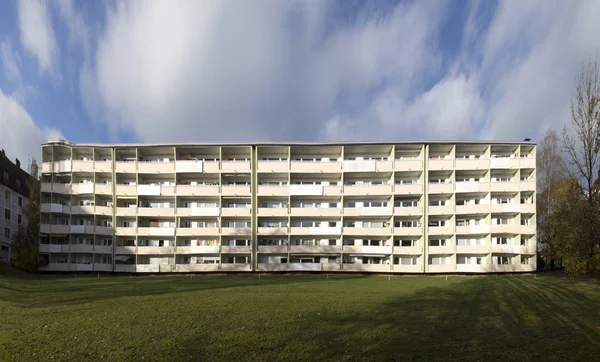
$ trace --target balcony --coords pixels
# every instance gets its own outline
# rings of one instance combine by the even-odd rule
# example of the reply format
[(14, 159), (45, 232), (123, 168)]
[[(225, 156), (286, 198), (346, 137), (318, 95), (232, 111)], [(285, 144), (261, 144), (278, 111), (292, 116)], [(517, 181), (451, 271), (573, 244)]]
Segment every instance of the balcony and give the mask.
[(154, 208), (150, 207), (140, 207), (139, 206), (137, 215), (139, 216), (158, 217), (173, 217), (175, 214), (175, 208), (159, 207)]
[(357, 263), (353, 264), (342, 264), (342, 271), (357, 272), (391, 272), (392, 268), (392, 264), (362, 264)]
[(111, 272), (113, 269), (112, 264), (108, 264), (94, 263), (93, 266), (93, 270), (99, 272)]
[(429, 159), (428, 165), (428, 169), (431, 171), (446, 170), (453, 170), (454, 168), (454, 160), (452, 159)]
[[(490, 191), (493, 192), (515, 192), (519, 191), (520, 186), (521, 182), (491, 182), (490, 185)], [(535, 186), (534, 189), (532, 190), (535, 190)]]
[(220, 269), (221, 271), (230, 272), (236, 272), (251, 271), (251, 264), (227, 264), (223, 263), (222, 265), (221, 263)]
[(138, 246), (137, 252), (138, 254), (153, 255), (174, 254), (175, 252), (175, 247), (163, 247), (143, 246)]
[(225, 236), (235, 236), (239, 235), (240, 236), (244, 236), (251, 235), (252, 232), (250, 227), (222, 227), (221, 230), (221, 234)]
[(536, 229), (535, 225), (521, 225), (520, 228), (520, 233), (523, 234), (528, 234), (532, 235), (536, 234)]
[(96, 184), (95, 187), (95, 191), (94, 189), (95, 194), (102, 195), (112, 195), (112, 185), (100, 184)]
[(290, 192), (290, 190), (288, 186), (275, 186), (259, 185), (257, 191), (258, 196), (288, 196)]
[(47, 271), (69, 271), (69, 264), (65, 263), (50, 263), (43, 267), (39, 267), (40, 270)]
[(186, 228), (180, 227), (176, 229), (177, 236), (216, 236), (220, 233), (218, 227), (208, 227), (194, 228), (190, 227)]
[(290, 245), (290, 253), (300, 253), (314, 254), (316, 253), (321, 254), (340, 253), (341, 251), (341, 246), (317, 245)]
[(481, 224), (483, 225), (468, 225), (456, 226), (456, 234), (464, 235), (473, 234), (477, 235), (478, 234), (489, 234), (491, 231), (491, 225), (485, 224)]
[(138, 162), (138, 173), (159, 174), (173, 174), (175, 171), (175, 162)]
[(262, 160), (257, 162), (257, 168), (258, 172), (273, 173), (287, 173), (289, 170), (289, 165), (288, 161), (266, 161)]
[(520, 204), (491, 204), (491, 212), (494, 213), (519, 213), (520, 211)]
[(343, 172), (376, 172), (376, 165), (377, 161), (373, 160), (343, 160)]
[(341, 227), (290, 227), (290, 234), (297, 235), (341, 235)]
[(203, 165), (204, 165), (203, 161), (197, 160), (177, 160), (175, 163), (175, 172), (178, 173), (202, 173), (204, 169)]
[(423, 194), (423, 184), (397, 184), (395, 185), (394, 186), (394, 193), (397, 195), (419, 195)]
[(216, 264), (176, 264), (175, 267), (175, 272), (211, 272), (218, 271), (218, 267), (219, 265), (215, 263)]
[(122, 196), (124, 196), (137, 197), (138, 193), (137, 192), (137, 187), (132, 185), (116, 185), (116, 189), (115, 190), (117, 195)]
[(104, 235), (112, 235), (113, 231), (113, 229), (112, 227), (100, 226), (95, 226), (95, 234)]
[(54, 163), (52, 162), (44, 162), (42, 163), (41, 172), (44, 173), (54, 173)]
[(394, 170), (397, 171), (419, 171), (423, 170), (423, 161), (419, 159), (396, 159), (394, 163)]
[(71, 244), (70, 247), (70, 252), (73, 253), (90, 253), (90, 254), (94, 252), (94, 246), (91, 244)]
[(71, 184), (67, 184), (56, 183), (52, 184), (52, 192), (66, 195), (71, 194), (72, 187)]
[(519, 162), (519, 161), (520, 160), (506, 157), (503, 157), (497, 158), (494, 157), (490, 159), (490, 169), (505, 169), (518, 168)]
[(250, 190), (250, 186), (248, 185), (223, 185), (221, 189), (222, 189), (221, 192), (222, 196), (250, 196), (251, 191)]
[(72, 160), (72, 171), (75, 172), (94, 172), (94, 163), (95, 162), (91, 161), (74, 160), (73, 162)]
[(115, 264), (115, 272), (123, 272), (132, 273), (136, 272), (136, 265), (130, 264)]
[(221, 246), (221, 253), (224, 254), (250, 254), (252, 251), (250, 246)]
[(161, 194), (161, 185), (139, 184), (141, 185), (137, 185), (137, 194), (140, 196), (160, 196)]
[(39, 252), (44, 253), (54, 253), (69, 252), (69, 245), (65, 245), (45, 244), (39, 244)]
[(392, 229), (389, 227), (344, 227), (344, 235), (363, 236), (388, 236), (392, 234)]
[(323, 186), (323, 191), (322, 195), (325, 196), (338, 196), (342, 194), (342, 187), (340, 186)]
[(99, 254), (112, 254), (112, 250), (113, 250), (112, 246), (95, 245), (94, 248), (94, 253)]
[(448, 225), (448, 222), (446, 226), (432, 226), (428, 227), (428, 233), (431, 235), (453, 235), (455, 231), (455, 229), (453, 225)]
[(396, 264), (394, 265), (393, 266), (393, 271), (399, 273), (423, 273), (423, 265), (404, 265)]
[(342, 208), (291, 208), (290, 211), (291, 216), (314, 217), (337, 217), (341, 216), (342, 212)]
[(137, 169), (136, 162), (132, 162), (116, 161), (115, 164), (115, 172), (118, 173), (126, 173), (133, 174), (137, 173)]
[(520, 212), (523, 213), (529, 213), (529, 214), (537, 212), (536, 211), (536, 209), (535, 204), (520, 204)]
[(455, 252), (455, 245), (447, 245), (443, 246), (428, 246), (427, 249), (428, 254), (441, 255), (454, 254)]
[(457, 205), (455, 209), (456, 210), (456, 214), (486, 214), (490, 212), (490, 205), (488, 204), (469, 204), (467, 205)]
[(290, 168), (290, 172), (303, 173), (338, 173), (342, 172), (342, 162), (311, 162), (295, 161), (291, 161)]
[(423, 211), (421, 206), (414, 206), (410, 207), (395, 207), (394, 210), (394, 215), (397, 216), (405, 216), (418, 215), (422, 215)]
[(112, 161), (95, 161), (94, 164), (94, 168), (95, 172), (112, 172)]
[[(73, 234), (94, 234), (95, 228), (93, 225), (70, 225), (69, 228), (69, 232)], [(52, 229), (54, 233), (54, 224)]]
[(490, 245), (457, 245), (456, 248), (456, 253), (459, 254), (489, 254), (491, 250), (491, 249)]
[(454, 272), (456, 268), (454, 263), (449, 263), (451, 264), (431, 265), (427, 265), (427, 272), (434, 273), (449, 273)]
[(193, 246), (177, 246), (176, 250), (177, 254), (219, 254), (220, 250), (220, 245), (207, 245), (205, 246), (195, 245)]
[(115, 254), (135, 254), (136, 252), (136, 247), (134, 246), (116, 246), (115, 249)]
[(393, 166), (393, 162), (391, 161), (377, 161), (376, 164), (376, 172), (389, 172), (393, 171), (394, 167)]
[(51, 225), (49, 224), (44, 224), (40, 223), (40, 233), (43, 234), (47, 234), (51, 233)]
[(290, 185), (289, 190), (289, 196), (322, 196), (325, 188), (321, 185)]
[(454, 206), (450, 205), (446, 205), (442, 206), (429, 206), (428, 210), (430, 215), (449, 215), (454, 214)]
[(138, 264), (136, 265), (135, 266), (135, 272), (138, 273), (159, 273), (160, 271), (160, 264)]
[(456, 270), (457, 272), (470, 273), (483, 273), (488, 272), (489, 266), (490, 265), (480, 264), (457, 264), (456, 266)]
[(197, 186), (185, 185), (176, 185), (176, 192), (178, 196), (219, 196), (219, 185), (201, 185)]
[(112, 216), (113, 208), (110, 206), (96, 206), (94, 210), (95, 214), (97, 215), (108, 216)]
[(419, 255), (423, 254), (423, 247), (419, 246), (405, 247), (398, 246), (394, 246), (393, 249), (393, 254), (396, 255)]
[(455, 159), (455, 170), (488, 170), (490, 167), (490, 159), (481, 158), (479, 159)]
[(532, 255), (536, 254), (536, 248), (531, 246), (521, 246), (520, 249), (520, 253), (526, 255)]
[(423, 234), (422, 228), (420, 227), (394, 227), (394, 235), (409, 236), (419, 236)]
[(269, 263), (258, 263), (257, 266), (257, 270), (260, 271), (270, 272), (281, 271), (287, 271), (287, 268), (288, 264), (286, 263), (281, 264)]
[(75, 195), (80, 194), (93, 194), (94, 192), (94, 184), (92, 183), (76, 183), (71, 185), (71, 193)]
[(519, 234), (521, 230), (521, 226), (520, 225), (512, 224), (494, 224), (492, 225), (491, 226), (491, 232), (495, 234), (495, 233), (512, 234)]
[(454, 191), (454, 184), (450, 183), (446, 183), (440, 184), (429, 183), (428, 186), (428, 193), (431, 194), (444, 194), (453, 193)]
[(76, 206), (71, 206), (70, 210), (71, 214), (78, 215), (93, 215), (94, 213), (94, 206), (92, 205), (78, 205)]
[(287, 270), (290, 271), (321, 271), (322, 269), (322, 264), (320, 263), (289, 263), (287, 266)]
[(50, 228), (50, 232), (53, 234), (68, 234), (72, 231), (71, 230), (69, 225), (60, 225), (53, 224)]
[(480, 182), (471, 181), (467, 182), (455, 182), (455, 191), (458, 193), (468, 193), (485, 192), (489, 192), (490, 188), (490, 182)]
[(137, 228), (138, 232), (138, 236), (174, 236), (175, 234), (175, 228), (171, 227), (139, 227)]
[(257, 211), (259, 217), (264, 217), (262, 216), (269, 217), (275, 217), (280, 216), (287, 217), (288, 215), (288, 208), (258, 208)]
[(367, 186), (353, 185), (345, 185), (343, 191), (345, 195), (357, 195), (361, 196), (366, 195), (370, 196), (385, 195), (390, 195), (393, 193), (392, 189), (392, 185), (371, 185)]
[(365, 254), (378, 255), (387, 255), (392, 254), (393, 248), (392, 246), (374, 246), (365, 245), (361, 246), (361, 253)]
[(252, 209), (249, 207), (238, 207), (236, 208), (222, 208), (221, 211), (221, 216), (240, 217), (250, 217), (252, 213)]
[(288, 246), (276, 246), (270, 245), (272, 246), (258, 246), (257, 252), (260, 253), (269, 253), (278, 254), (276, 253), (283, 254), (288, 253)]
[(53, 203), (43, 203), (41, 204), (40, 205), (40, 212), (45, 213), (68, 213), (71, 211), (70, 210), (69, 206), (65, 206), (61, 204)]
[(116, 215), (119, 216), (136, 216), (137, 214), (137, 207), (117, 207), (116, 210)]
[(491, 251), (492, 253), (513, 254), (519, 254), (521, 250), (519, 245), (504, 245), (492, 244), (491, 247)]
[(221, 169), (223, 173), (248, 173), (252, 170), (251, 169), (250, 161), (222, 161), (221, 165)]
[(288, 228), (286, 227), (258, 227), (257, 234), (262, 236), (275, 235), (287, 235), (288, 233)]
[(519, 190), (522, 191), (530, 191), (535, 192), (536, 190), (536, 182), (534, 181), (521, 181), (519, 184)]
[(534, 169), (536, 166), (536, 158), (534, 157), (528, 157), (526, 158), (520, 158), (519, 161), (519, 167), (522, 168)]

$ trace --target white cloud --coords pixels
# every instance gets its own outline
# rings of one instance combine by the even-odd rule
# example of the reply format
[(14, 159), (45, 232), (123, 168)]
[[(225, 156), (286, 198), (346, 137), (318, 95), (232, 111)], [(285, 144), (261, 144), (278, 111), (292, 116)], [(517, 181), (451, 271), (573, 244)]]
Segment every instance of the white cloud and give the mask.
[(325, 126), (325, 120), (335, 116), (340, 109), (351, 112), (383, 83), (393, 81), (404, 93), (421, 82), (414, 76), (439, 66), (440, 60), (434, 37), (445, 7), (433, 2), (402, 4), (383, 16), (360, 15), (355, 23), (335, 28), (328, 26), (330, 10), (327, 2), (283, 1), (230, 2), (222, 1), (131, 1), (109, 9), (104, 34), (99, 40), (93, 67), (83, 72), (80, 81), (81, 92), (88, 109), (102, 109), (105, 113), (97, 117), (107, 120), (112, 131), (129, 130), (142, 141), (195, 140), (270, 140), (313, 139)]
[(61, 132), (54, 128), (41, 128), (36, 125), (28, 113), (14, 97), (6, 95), (0, 89), (0, 127), (3, 131), (0, 134), (0, 145), (5, 151), (8, 157), (13, 160), (17, 158), (21, 161), (23, 169), (31, 158), (36, 158), (40, 163), (41, 157), (41, 144), (51, 138), (64, 138)]
[(13, 50), (11, 42), (6, 38), (0, 42), (0, 54), (3, 66), (3, 70), (6, 78), (12, 81), (20, 81), (21, 77), (20, 68), (21, 60), (19, 54)]
[(18, 3), (18, 17), (20, 33), (20, 38), (23, 48), (33, 56), (35, 57), (41, 72), (47, 72), (52, 75), (58, 77), (57, 70), (58, 47), (53, 28), (51, 19), (51, 15), (44, 1), (38, 0), (20, 0)]

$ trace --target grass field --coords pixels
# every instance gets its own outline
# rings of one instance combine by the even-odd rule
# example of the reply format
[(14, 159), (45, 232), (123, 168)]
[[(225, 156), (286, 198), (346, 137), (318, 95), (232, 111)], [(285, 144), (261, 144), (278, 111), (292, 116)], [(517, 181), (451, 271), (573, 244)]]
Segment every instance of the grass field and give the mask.
[(23, 277), (0, 275), (0, 360), (262, 360), (266, 361), (309, 360), (440, 360), (445, 359), (492, 360), (507, 359), (513, 360), (554, 359), (588, 360), (600, 357), (600, 287), (590, 283), (578, 282), (553, 275), (541, 276), (435, 277), (354, 277), (314, 275), (270, 276), (233, 276), (94, 277), (53, 276)]

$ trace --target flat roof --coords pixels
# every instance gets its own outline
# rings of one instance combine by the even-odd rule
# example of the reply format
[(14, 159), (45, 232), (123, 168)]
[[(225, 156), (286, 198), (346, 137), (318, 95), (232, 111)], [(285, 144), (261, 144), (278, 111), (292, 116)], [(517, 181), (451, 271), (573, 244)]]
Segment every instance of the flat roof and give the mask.
[(469, 145), (480, 145), (484, 144), (497, 145), (528, 145), (535, 146), (536, 144), (529, 141), (520, 141), (474, 140), (452, 141), (447, 140), (431, 141), (342, 141), (320, 142), (197, 142), (180, 142), (158, 143), (116, 143), (112, 144), (98, 143), (76, 143), (60, 139), (62, 140), (50, 140), (41, 146), (54, 145), (63, 145), (73, 147), (115, 148), (159, 147), (187, 147), (210, 146), (333, 146), (356, 145), (410, 145), (429, 144), (458, 145), (462, 144)]

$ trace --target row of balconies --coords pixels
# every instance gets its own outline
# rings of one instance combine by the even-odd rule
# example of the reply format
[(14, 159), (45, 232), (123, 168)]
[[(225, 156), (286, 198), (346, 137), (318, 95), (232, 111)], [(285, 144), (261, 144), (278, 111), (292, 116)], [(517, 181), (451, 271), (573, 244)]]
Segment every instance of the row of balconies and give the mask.
[[(277, 264), (257, 263), (257, 271), (313, 271), (332, 272), (336, 271), (351, 272), (412, 273), (423, 273), (425, 265), (429, 273), (450, 273), (454, 272), (473, 273), (502, 272), (535, 272), (535, 264), (515, 264), (505, 265), (483, 264), (476, 265), (470, 264), (416, 265), (382, 264), (375, 264), (303, 263), (285, 263)], [(251, 264), (223, 264), (117, 264), (113, 267), (115, 272), (142, 273), (187, 272), (207, 272), (228, 271), (235, 272), (252, 271)], [(43, 267), (38, 268), (43, 271), (85, 271), (106, 272), (113, 271), (112, 264), (83, 264), (51, 263)]]
[[(422, 255), (424, 251), (422, 246), (407, 247), (391, 246), (362, 246), (346, 245), (340, 246), (318, 245), (287, 245), (283, 246), (257, 246), (257, 253), (282, 254), (292, 253), (327, 254), (340, 253), (393, 255)], [(191, 246), (163, 247), (133, 246), (115, 246), (115, 254), (136, 254), (149, 255), (182, 254), (250, 254), (252, 251), (250, 246), (224, 246), (215, 245), (211, 246)], [(483, 254), (494, 253), (535, 255), (535, 248), (528, 246), (490, 244), (492, 245), (479, 245), (461, 246), (457, 245), (439, 246), (427, 246), (427, 253), (443, 255), (448, 254)], [(39, 251), (45, 253), (83, 253), (112, 254), (112, 246), (105, 246), (81, 244), (65, 244), (61, 245), (47, 244), (39, 244)]]
[[(413, 206), (411, 207), (366, 207), (344, 208), (258, 208), (257, 215), (268, 217), (334, 217), (347, 216), (351, 217), (366, 216), (417, 216), (423, 214), (423, 206)], [(123, 217), (172, 217), (176, 216), (185, 217), (215, 216), (232, 217), (250, 217), (252, 213), (252, 208), (181, 208), (116, 207), (116, 216)], [(428, 215), (477, 214), (498, 213), (535, 213), (535, 204), (479, 204), (477, 205), (462, 205), (430, 206), (428, 210)], [(113, 208), (108, 206), (66, 206), (59, 204), (50, 204), (44, 203), (39, 206), (42, 213), (62, 213), (76, 215), (91, 215), (112, 216)]]
[[(257, 231), (260, 236), (277, 235), (342, 235), (340, 234), (359, 236), (387, 236), (391, 235), (418, 236), (423, 234), (423, 227), (347, 227), (328, 227), (258, 227)], [(248, 235), (252, 234), (251, 228), (222, 227), (189, 228), (150, 227), (116, 227), (116, 236), (210, 236), (221, 235), (225, 236)], [(447, 225), (449, 226), (428, 227), (428, 235), (451, 235), (490, 234), (535, 234), (535, 225), (514, 225), (508, 224), (506, 225), (483, 225), (461, 226)], [(88, 225), (60, 225), (40, 224), (40, 232), (44, 234), (91, 234), (112, 235), (112, 227)]]
[[(364, 186), (360, 185), (331, 186), (313, 185), (267, 186), (258, 185), (257, 196), (338, 196), (342, 195), (351, 196), (370, 196), (398, 194), (422, 194), (424, 190), (424, 184), (393, 185), (385, 184)], [(115, 188), (116, 195), (121, 196), (244, 196), (251, 196), (251, 187), (247, 185), (202, 185), (198, 186), (184, 185), (171, 186), (151, 185), (124, 185), (118, 184)], [(523, 181), (521, 182), (467, 182), (436, 184), (427, 184), (427, 192), (431, 194), (468, 193), (481, 192), (506, 192), (535, 191), (535, 181)], [(41, 183), (42, 192), (78, 195), (92, 194), (112, 196), (112, 186), (103, 184), (63, 184)]]
[[(423, 161), (419, 159), (382, 161), (369, 160), (359, 161), (353, 160), (322, 162), (288, 161), (257, 161), (257, 171), (266, 173), (279, 172), (320, 173), (363, 172), (419, 171), (423, 169)], [(115, 173), (156, 173), (161, 174), (193, 172), (216, 173), (220, 172), (247, 173), (251, 172), (251, 161), (209, 161), (186, 161), (158, 162), (115, 162)], [(535, 158), (504, 158), (450, 159), (428, 159), (428, 170), (471, 170), (535, 168)], [(74, 161), (46, 162), (42, 163), (42, 173), (75, 172), (112, 172), (112, 161)]]

